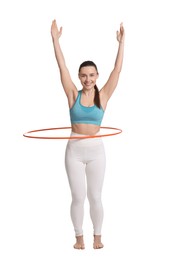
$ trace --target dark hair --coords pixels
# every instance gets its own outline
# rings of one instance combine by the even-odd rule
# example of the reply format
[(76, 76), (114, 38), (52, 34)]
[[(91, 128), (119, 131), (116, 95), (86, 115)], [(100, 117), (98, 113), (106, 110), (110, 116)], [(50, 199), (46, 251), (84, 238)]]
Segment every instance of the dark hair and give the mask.
[[(101, 107), (100, 102), (99, 91), (97, 85), (94, 86), (95, 91), (94, 104), (99, 108)], [(96, 64), (92, 61), (85, 61), (82, 63), (81, 64), (79, 68), (79, 74), (82, 67), (92, 66), (95, 67), (95, 68), (98, 74), (98, 70)]]

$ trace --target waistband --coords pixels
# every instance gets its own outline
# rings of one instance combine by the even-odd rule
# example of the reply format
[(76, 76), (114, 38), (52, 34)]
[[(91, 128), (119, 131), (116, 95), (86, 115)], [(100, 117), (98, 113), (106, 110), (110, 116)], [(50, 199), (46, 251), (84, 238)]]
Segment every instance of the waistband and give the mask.
[[(78, 138), (74, 139), (69, 139), (68, 143), (72, 144), (81, 145), (97, 145), (102, 143), (102, 139), (101, 137), (97, 137), (89, 138), (90, 135), (85, 135), (76, 133), (75, 132), (71, 132), (71, 135), (69, 136), (73, 137), (78, 136), (76, 137), (81, 137), (81, 138), (82, 139)], [(93, 136), (97, 136), (100, 135), (100, 131), (98, 132)], [(88, 136), (88, 138), (82, 138), (83, 137), (87, 137)]]

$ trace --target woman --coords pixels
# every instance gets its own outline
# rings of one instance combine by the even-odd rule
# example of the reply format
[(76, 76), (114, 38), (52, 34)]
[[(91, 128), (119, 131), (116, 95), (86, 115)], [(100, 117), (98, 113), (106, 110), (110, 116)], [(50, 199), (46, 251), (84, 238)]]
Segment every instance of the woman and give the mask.
[[(119, 44), (115, 65), (105, 85), (99, 91), (96, 85), (96, 81), (99, 75), (96, 65), (91, 61), (86, 61), (81, 64), (79, 68), (79, 78), (82, 86), (82, 90), (78, 91), (70, 76), (60, 45), (59, 40), (62, 34), (62, 26), (59, 30), (55, 20), (53, 20), (51, 28), (51, 32), (55, 54), (59, 69), (62, 83), (65, 93), (67, 97), (70, 111), (71, 126), (72, 128), (71, 136), (95, 135), (99, 134), (100, 127), (107, 104), (117, 85), (122, 66), (124, 47), (124, 37), (125, 39), (124, 29), (122, 23), (120, 25), (120, 31), (117, 31), (117, 40)], [(103, 209), (101, 199), (101, 194), (103, 183), (105, 168), (105, 155), (103, 143), (100, 137), (97, 138), (71, 139), (68, 142), (66, 149), (65, 160), (65, 164), (72, 196), (71, 211), (71, 217), (75, 231), (76, 241), (74, 248), (79, 249), (85, 249), (84, 243), (82, 226), (84, 213), (84, 202), (86, 195), (86, 188), (85, 177), (86, 175), (87, 187), (87, 195), (90, 205), (90, 215), (92, 220), (94, 236), (93, 248), (97, 249), (103, 247), (101, 239), (101, 231), (103, 219)]]

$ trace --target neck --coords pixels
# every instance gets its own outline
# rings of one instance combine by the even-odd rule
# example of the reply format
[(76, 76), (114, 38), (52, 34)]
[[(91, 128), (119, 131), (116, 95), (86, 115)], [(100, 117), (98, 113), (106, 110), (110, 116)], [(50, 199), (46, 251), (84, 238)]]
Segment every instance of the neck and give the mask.
[(91, 96), (94, 92), (94, 88), (93, 88), (89, 90), (85, 90), (83, 89), (82, 91), (87, 97)]

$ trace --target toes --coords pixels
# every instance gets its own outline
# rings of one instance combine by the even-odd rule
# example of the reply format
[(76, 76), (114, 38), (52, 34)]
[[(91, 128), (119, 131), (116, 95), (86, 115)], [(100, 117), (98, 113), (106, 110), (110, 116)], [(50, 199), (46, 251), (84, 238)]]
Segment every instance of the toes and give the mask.
[(81, 250), (85, 249), (85, 248), (84, 244), (80, 244), (76, 243), (73, 247), (76, 249), (83, 249)]
[(105, 246), (101, 243), (96, 244), (98, 243), (94, 243), (93, 246), (94, 249), (100, 249), (104, 247)]

